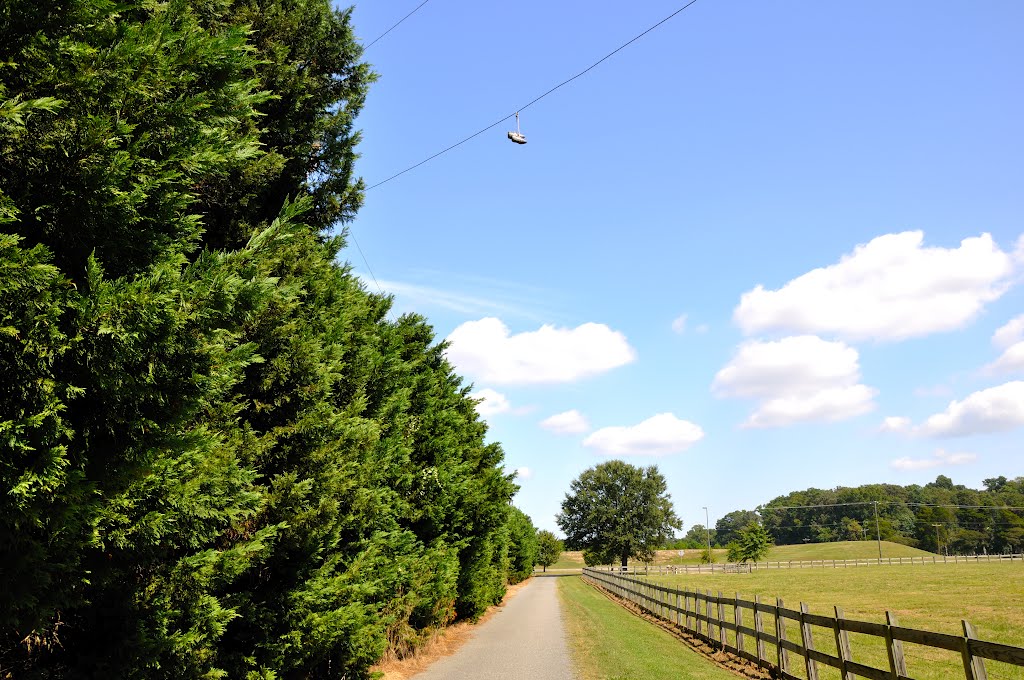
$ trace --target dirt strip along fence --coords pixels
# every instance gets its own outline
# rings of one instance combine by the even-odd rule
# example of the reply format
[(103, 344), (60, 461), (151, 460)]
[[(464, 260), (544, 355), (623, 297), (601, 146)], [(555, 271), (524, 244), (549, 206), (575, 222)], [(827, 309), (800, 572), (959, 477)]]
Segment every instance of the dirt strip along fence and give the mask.
[[(847, 619), (837, 605), (834, 617), (811, 614), (803, 602), (798, 609), (787, 609), (780, 598), (773, 605), (755, 597), (753, 601), (696, 591), (671, 588), (630, 576), (587, 568), (581, 574), (585, 580), (702, 640), (714, 648), (729, 652), (768, 671), (772, 676), (794, 680), (819, 680), (819, 663), (837, 669), (844, 680), (860, 677), (875, 680), (909, 680), (902, 642), (951, 651), (961, 657), (964, 676), (967, 680), (988, 680), (984, 660), (989, 659), (1024, 668), (1024, 648), (977, 639), (970, 623), (962, 620), (963, 636), (900, 627), (893, 613), (886, 612), (886, 624)], [(888, 669), (882, 669), (853, 661), (849, 633), (875, 637), (884, 642), (888, 658)], [(833, 655), (815, 648), (814, 628), (825, 629), (829, 638), (834, 639), (837, 654)]]
[[(1024, 566), (1024, 554), (1007, 554), (960, 556), (931, 555), (907, 557), (871, 558), (852, 559), (846, 560), (840, 559), (765, 561), (760, 562), (686, 565), (648, 565), (635, 570), (641, 570), (650, 573), (673, 574), (737, 572), (748, 572), (772, 569), (819, 568), (844, 568), (887, 565), (967, 564), (1001, 562), (1017, 562)], [(612, 567), (613, 572), (619, 567)]]

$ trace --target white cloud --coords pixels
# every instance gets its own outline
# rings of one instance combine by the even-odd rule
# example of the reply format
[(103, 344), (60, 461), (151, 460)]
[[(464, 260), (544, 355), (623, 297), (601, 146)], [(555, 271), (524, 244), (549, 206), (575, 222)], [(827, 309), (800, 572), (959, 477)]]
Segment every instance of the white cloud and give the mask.
[(963, 452), (959, 453), (948, 453), (941, 449), (934, 451), (933, 458), (921, 458), (915, 459), (907, 457), (898, 458), (891, 461), (890, 466), (895, 469), (906, 470), (919, 470), (945, 466), (961, 465), (973, 462), (977, 459), (976, 454)]
[(1024, 315), (1019, 315), (995, 331), (992, 337), (992, 341), (995, 346), (1004, 350), (997, 360), (984, 367), (983, 373), (995, 375), (1019, 372), (1024, 372)]
[(836, 421), (863, 414), (874, 408), (873, 398), (878, 393), (875, 389), (859, 383), (860, 377), (857, 350), (839, 341), (826, 341), (816, 336), (790, 336), (776, 341), (751, 341), (741, 344), (732, 360), (716, 374), (712, 387), (717, 396), (759, 399), (761, 403), (743, 426), (748, 427), (774, 427), (809, 421)]
[(882, 425), (880, 426), (879, 430), (883, 432), (906, 432), (910, 430), (911, 424), (911, 418), (899, 416), (891, 416), (883, 419)]
[(516, 469), (517, 478), (524, 480), (531, 479), (534, 474), (532, 470), (528, 467), (523, 466)]
[(672, 321), (671, 327), (674, 332), (678, 334), (684, 334), (685, 332), (687, 320), (687, 314), (682, 314)]
[(783, 331), (809, 333), (833, 333), (848, 339), (892, 341), (960, 328), (972, 321), (986, 304), (1000, 297), (1009, 286), (1014, 267), (1013, 257), (999, 248), (988, 234), (963, 240), (958, 248), (923, 247), (923, 232), (914, 231), (881, 236), (857, 247), (837, 263), (813, 270), (790, 281), (777, 290), (766, 290), (761, 284), (744, 294), (734, 313), (734, 319), (746, 334), (768, 331)]
[(579, 434), (588, 431), (590, 428), (589, 421), (577, 410), (574, 409), (553, 415), (540, 422), (541, 427), (552, 432), (559, 434)]
[(446, 352), (450, 361), (462, 371), (482, 381), (498, 384), (525, 384), (570, 382), (603, 373), (634, 361), (637, 355), (624, 335), (602, 324), (586, 323), (571, 329), (545, 325), (535, 331), (511, 334), (509, 329), (500, 319), (490, 317), (461, 324), (448, 337), (449, 346)]
[(661, 413), (643, 421), (637, 425), (608, 427), (597, 430), (583, 441), (583, 445), (608, 455), (648, 455), (657, 456), (684, 451), (704, 437), (704, 432), (699, 426), (691, 422), (679, 419), (670, 413)]
[(1004, 374), (1020, 372), (1024, 372), (1024, 340), (1008, 347), (998, 359), (985, 367), (985, 372), (991, 374)]
[(972, 393), (961, 401), (952, 401), (944, 412), (932, 415), (915, 431), (919, 434), (930, 436), (963, 436), (975, 434), (1010, 430), (1024, 425), (1024, 381), (1014, 381)]
[(470, 398), (480, 400), (476, 405), (476, 410), (480, 416), (485, 417), (511, 411), (511, 404), (505, 395), (490, 388), (485, 388), (470, 394)]
[(704, 324), (702, 323), (695, 327), (694, 331), (699, 334), (703, 334), (709, 332), (710, 328), (708, 324)]
[(1002, 349), (1006, 349), (1024, 340), (1024, 314), (1014, 318), (995, 331), (992, 337), (992, 341), (995, 346)]

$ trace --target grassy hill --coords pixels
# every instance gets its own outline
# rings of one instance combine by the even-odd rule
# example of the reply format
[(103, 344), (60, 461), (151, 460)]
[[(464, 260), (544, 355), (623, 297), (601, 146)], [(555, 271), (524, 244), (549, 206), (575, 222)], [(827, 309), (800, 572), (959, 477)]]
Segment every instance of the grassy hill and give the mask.
[[(772, 561), (869, 559), (878, 557), (878, 544), (874, 541), (844, 541), (840, 542), (778, 546), (772, 547), (766, 559)], [(695, 565), (700, 562), (700, 550), (685, 550), (681, 557), (676, 550), (658, 551), (653, 564)], [(932, 553), (900, 544), (885, 541), (881, 543), (883, 557), (904, 557), (930, 555)], [(582, 568), (584, 564), (581, 551), (566, 551), (551, 569), (565, 569)], [(725, 563), (727, 551), (723, 549), (713, 549), (716, 563)], [(630, 564), (643, 564), (632, 560)]]
[[(772, 561), (837, 559), (869, 559), (878, 557), (878, 544), (874, 541), (844, 541), (842, 542), (776, 546), (771, 549), (766, 559)], [(932, 553), (905, 545), (885, 541), (881, 543), (882, 557), (897, 557), (926, 556)]]

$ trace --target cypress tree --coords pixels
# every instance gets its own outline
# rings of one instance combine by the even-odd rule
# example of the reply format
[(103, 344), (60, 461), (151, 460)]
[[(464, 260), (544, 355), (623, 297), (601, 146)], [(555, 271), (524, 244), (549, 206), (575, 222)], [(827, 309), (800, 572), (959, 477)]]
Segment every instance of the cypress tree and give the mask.
[(358, 135), (352, 126), (373, 76), (361, 59), (346, 13), (333, 10), (327, 0), (178, 0), (116, 4), (107, 0), (11, 1), (0, 7), (0, 334), (0, 370), (12, 378), (0, 390), (3, 465), (0, 469), (0, 665), (27, 677), (359, 677), (388, 650), (402, 655), (456, 616), (475, 617), (502, 597), (511, 569), (521, 575), (530, 559), (523, 516), (508, 505), (517, 487), (503, 470), (501, 446), (485, 442), (486, 427), (424, 318), (388, 319), (390, 299), (368, 293), (340, 260), (346, 222), (360, 205), (362, 185), (352, 174)]

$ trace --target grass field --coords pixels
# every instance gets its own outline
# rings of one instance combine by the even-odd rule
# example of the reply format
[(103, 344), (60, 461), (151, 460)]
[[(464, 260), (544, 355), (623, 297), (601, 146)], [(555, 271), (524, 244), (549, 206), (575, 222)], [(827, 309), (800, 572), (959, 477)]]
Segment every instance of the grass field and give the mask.
[(738, 676), (718, 667), (663, 630), (639, 618), (610, 600), (576, 576), (559, 578), (559, 593), (572, 653), (582, 680), (735, 680)]
[[(846, 541), (840, 542), (799, 545), (777, 546), (771, 549), (766, 559), (772, 561), (839, 559), (863, 559), (878, 558), (878, 544), (873, 541)], [(695, 565), (700, 563), (700, 550), (686, 550), (681, 558), (675, 550), (657, 551), (653, 565)], [(881, 544), (883, 557), (902, 557), (930, 555), (928, 552), (900, 544), (883, 541)], [(584, 564), (581, 551), (565, 551), (552, 569), (563, 569), (582, 568)], [(723, 549), (713, 549), (716, 563), (725, 563), (727, 550)], [(635, 565), (640, 566), (644, 563), (631, 561)]]
[[(765, 559), (770, 561), (807, 560), (874, 559), (878, 557), (878, 544), (873, 541), (846, 541), (842, 542), (797, 545), (773, 546)], [(932, 553), (905, 545), (883, 541), (881, 545), (883, 557), (910, 557), (931, 556)]]
[[(833, 615), (833, 605), (842, 607), (847, 618), (884, 623), (885, 610), (893, 611), (903, 626), (961, 635), (961, 618), (974, 624), (979, 638), (1024, 647), (1024, 563), (1015, 563), (881, 566), (832, 569), (790, 569), (762, 571), (746, 574), (696, 574), (673, 576), (651, 576), (652, 580), (690, 589), (719, 591), (733, 595), (738, 592), (750, 600), (754, 594), (767, 599), (782, 597), (788, 607), (796, 608), (799, 602), (806, 602), (814, 614)], [(935, 679), (963, 677), (960, 657), (954, 653), (905, 643), (909, 672), (914, 678)], [(888, 667), (883, 641), (869, 636), (850, 634), (855, 660), (881, 668)], [(1010, 678), (1024, 680), (1024, 669), (986, 660), (990, 678)], [(830, 654), (836, 654), (834, 639), (827, 630), (815, 628), (815, 640), (817, 647)], [(838, 673), (822, 666), (822, 678), (838, 678)], [(796, 624), (788, 623), (791, 640), (796, 633)], [(769, 616), (765, 628), (772, 630), (775, 624)]]

